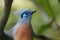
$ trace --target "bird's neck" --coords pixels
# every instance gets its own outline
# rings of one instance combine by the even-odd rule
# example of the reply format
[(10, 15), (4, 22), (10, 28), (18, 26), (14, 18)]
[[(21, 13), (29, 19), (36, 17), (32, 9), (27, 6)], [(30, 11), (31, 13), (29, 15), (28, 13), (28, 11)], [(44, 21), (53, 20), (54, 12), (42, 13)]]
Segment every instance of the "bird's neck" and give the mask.
[(28, 17), (26, 18), (22, 18), (21, 20), (19, 19), (20, 20), (16, 23), (18, 24), (22, 24), (26, 23), (30, 24), (31, 22), (31, 18), (33, 17)]

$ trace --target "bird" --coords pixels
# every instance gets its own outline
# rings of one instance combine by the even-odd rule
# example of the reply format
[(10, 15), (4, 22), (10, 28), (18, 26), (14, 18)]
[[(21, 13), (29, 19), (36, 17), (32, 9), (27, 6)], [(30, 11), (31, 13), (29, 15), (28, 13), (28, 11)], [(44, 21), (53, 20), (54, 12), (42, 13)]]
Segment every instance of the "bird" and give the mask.
[(9, 31), (8, 35), (15, 40), (33, 40), (33, 29), (31, 23), (32, 16), (36, 11), (37, 10), (32, 10), (28, 8), (23, 9), (19, 10), (18, 10), (14, 12), (15, 15), (19, 15), (20, 19), (18, 21)]

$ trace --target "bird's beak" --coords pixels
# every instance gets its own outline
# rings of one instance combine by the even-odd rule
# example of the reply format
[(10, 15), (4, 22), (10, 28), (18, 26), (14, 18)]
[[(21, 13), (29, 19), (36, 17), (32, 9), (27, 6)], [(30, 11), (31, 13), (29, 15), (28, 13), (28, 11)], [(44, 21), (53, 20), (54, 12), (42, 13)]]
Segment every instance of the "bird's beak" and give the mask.
[(37, 11), (35, 10), (31, 12), (33, 13), (31, 14), (33, 14)]

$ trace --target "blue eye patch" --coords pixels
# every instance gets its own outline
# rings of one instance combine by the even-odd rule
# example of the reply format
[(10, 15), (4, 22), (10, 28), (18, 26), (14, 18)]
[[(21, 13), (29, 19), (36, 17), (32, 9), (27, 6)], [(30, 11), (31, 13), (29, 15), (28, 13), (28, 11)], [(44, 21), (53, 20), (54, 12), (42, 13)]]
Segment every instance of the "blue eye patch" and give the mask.
[(21, 18), (24, 18), (29, 16), (30, 15), (32, 14), (28, 11), (24, 12), (21, 16)]

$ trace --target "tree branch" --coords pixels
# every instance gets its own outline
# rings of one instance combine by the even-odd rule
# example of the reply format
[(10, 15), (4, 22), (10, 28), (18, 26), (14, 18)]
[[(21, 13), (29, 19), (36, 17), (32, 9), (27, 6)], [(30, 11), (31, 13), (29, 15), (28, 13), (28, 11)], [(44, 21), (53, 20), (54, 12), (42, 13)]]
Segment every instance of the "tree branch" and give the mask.
[(4, 31), (5, 26), (8, 20), (11, 8), (13, 0), (4, 0), (5, 4), (5, 11), (4, 15), (1, 20), (0, 23), (0, 34), (1, 40), (11, 40), (9, 39), (10, 37), (5, 34)]

